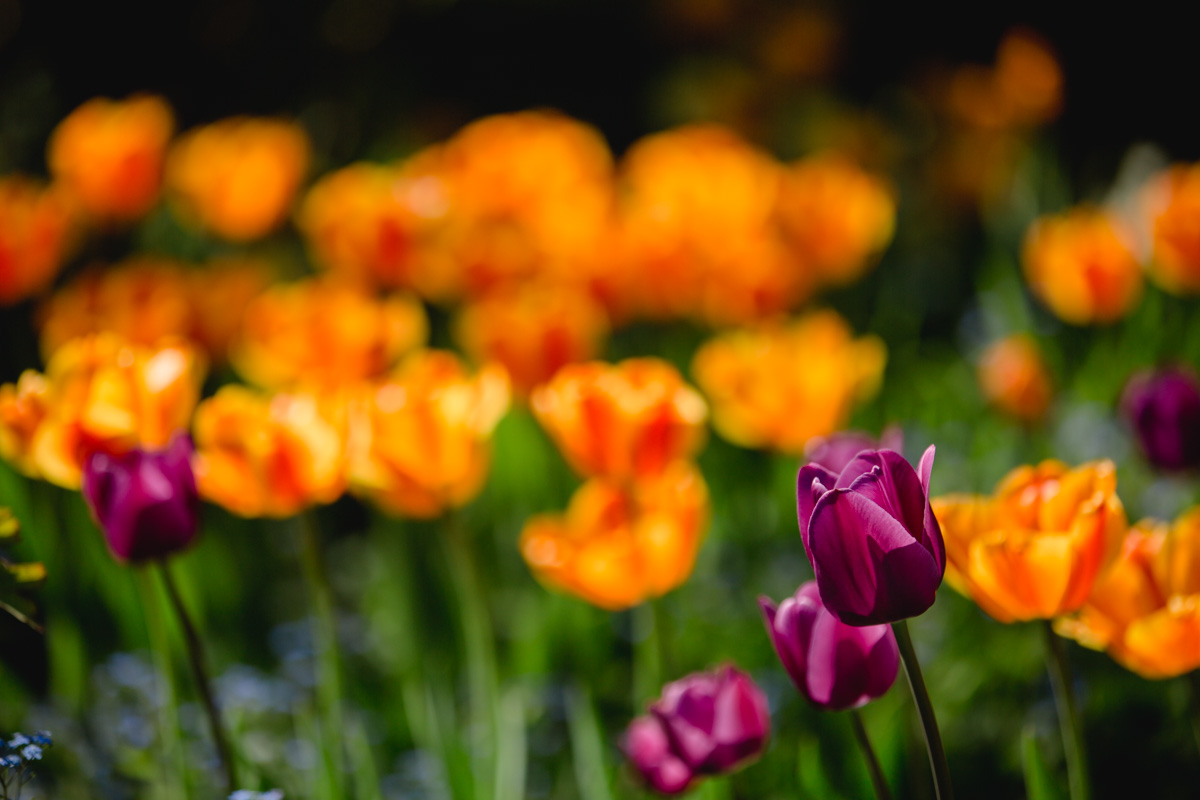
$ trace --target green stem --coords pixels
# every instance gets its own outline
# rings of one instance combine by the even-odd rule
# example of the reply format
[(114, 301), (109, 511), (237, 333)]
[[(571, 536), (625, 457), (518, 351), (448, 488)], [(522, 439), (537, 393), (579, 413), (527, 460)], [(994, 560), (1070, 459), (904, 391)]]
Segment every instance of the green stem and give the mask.
[[(158, 719), (164, 750), (164, 772), (168, 772), (172, 764), (176, 772), (176, 796), (191, 797), (187, 779), (186, 762), (180, 734), (177, 703), (176, 675), (171, 663), (169, 638), (166, 625), (159, 608), (160, 598), (148, 572), (139, 570), (137, 576), (154, 662), (162, 680), (159, 700)], [(169, 776), (166, 782), (171, 783)]]
[(1091, 796), (1083, 730), (1063, 642), (1054, 632), (1051, 621), (1043, 620), (1042, 627), (1046, 646), (1047, 660), (1064, 746), (1068, 773), (1071, 800), (1086, 800)]
[(319, 530), (314, 513), (310, 510), (300, 515), (301, 559), (315, 617), (314, 643), (317, 671), (317, 686), (316, 690), (318, 727), (323, 752), (327, 796), (338, 799), (345, 796), (343, 785), (342, 742), (345, 730), (343, 723), (341, 680), (332, 592), (324, 566)]
[(633, 710), (635, 715), (643, 712), (645, 703), (658, 695), (662, 684), (662, 649), (659, 643), (659, 622), (653, 602), (645, 602), (631, 610), (631, 618), (633, 640), (632, 657)]
[(948, 767), (934, 711), (921, 672), (920, 666), (911, 639), (906, 620), (902, 620), (892, 623), (904, 668), (923, 728), (933, 778), (936, 797), (940, 800), (952, 800), (953, 795)]
[(199, 636), (179, 593), (170, 570), (165, 562), (159, 562), (159, 571), (168, 595), (184, 634), (190, 664), (200, 697), (208, 717), (216, 749), (224, 771), (228, 792), (233, 792), (238, 788), (236, 768), (227, 737), (211, 688), (202, 641)]
[(877, 800), (891, 800), (891, 794), (884, 774), (871, 744), (860, 713), (859, 709), (852, 709), (849, 715), (855, 737), (867, 764), (869, 774)]

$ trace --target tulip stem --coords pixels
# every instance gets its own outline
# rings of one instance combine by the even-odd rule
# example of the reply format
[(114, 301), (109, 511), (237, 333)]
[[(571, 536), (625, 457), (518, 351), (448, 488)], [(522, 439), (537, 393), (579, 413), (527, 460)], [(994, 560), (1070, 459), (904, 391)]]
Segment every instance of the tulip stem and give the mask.
[(948, 767), (934, 711), (922, 675), (920, 667), (911, 639), (906, 620), (901, 620), (892, 624), (895, 633), (906, 675), (918, 712), (923, 729), (933, 777), (936, 797), (940, 800), (952, 800), (953, 795)]
[(853, 708), (849, 714), (852, 724), (853, 732), (867, 764), (868, 770), (877, 800), (891, 800), (891, 794), (884, 774), (871, 744), (859, 710)]
[(165, 562), (159, 562), (159, 570), (171, 604), (183, 631), (192, 672), (204, 707), (209, 720), (215, 746), (224, 770), (228, 793), (238, 789), (236, 766), (225, 730), (211, 688), (202, 641), (187, 611), (170, 570)]
[(1091, 796), (1083, 731), (1063, 640), (1054, 631), (1051, 621), (1044, 619), (1042, 626), (1046, 647), (1048, 665), (1064, 746), (1071, 800), (1086, 800)]

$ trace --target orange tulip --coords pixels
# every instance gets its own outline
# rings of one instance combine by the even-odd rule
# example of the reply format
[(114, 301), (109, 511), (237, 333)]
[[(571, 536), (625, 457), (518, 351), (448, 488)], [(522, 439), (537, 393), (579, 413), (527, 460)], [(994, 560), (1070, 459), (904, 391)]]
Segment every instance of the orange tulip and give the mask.
[(848, 324), (834, 311), (818, 311), (788, 323), (772, 322), (755, 329), (737, 330), (716, 336), (698, 348), (692, 363), (692, 374), (712, 404), (714, 426), (726, 439), (746, 447), (767, 447), (799, 455), (810, 438), (832, 434), (847, 423), (852, 408), (877, 391), (886, 359), (885, 346), (875, 337), (854, 338)]
[(656, 476), (628, 486), (603, 478), (592, 478), (576, 491), (565, 515), (549, 514), (534, 517), (525, 524), (519, 545), (526, 562), (541, 581), (607, 610), (621, 610), (662, 595), (682, 584), (691, 574), (708, 520), (708, 492), (699, 471), (687, 461), (675, 461)]
[(1163, 288), (1174, 293), (1192, 295), (1200, 293), (1200, 165), (1175, 165), (1150, 181), (1143, 193), (1143, 208), (1152, 232), (1152, 255), (1150, 263), (1150, 276)]
[(1128, 668), (1147, 678), (1169, 678), (1200, 667), (1200, 509), (1191, 509), (1171, 525), (1153, 520), (1140, 521), (1128, 534), (1120, 555), (1109, 572), (1096, 585), (1089, 599), (1077, 615), (1056, 621), (1056, 631), (1094, 649), (1103, 649)]
[(1001, 622), (1052, 619), (1078, 610), (1087, 600), (1099, 576), (1116, 555), (1127, 527), (1124, 509), (1116, 494), (1115, 466), (1109, 461), (1092, 462), (1074, 469), (1054, 460), (1015, 469), (1000, 483), (993, 497), (951, 496), (934, 499), (933, 508), (942, 530), (947, 552), (946, 580)]
[(181, 340), (165, 340), (151, 347), (132, 344), (116, 334), (108, 333), (72, 339), (57, 350), (49, 361), (45, 377), (31, 371), (24, 374), (16, 386), (0, 387), (0, 451), (27, 472), (68, 488), (78, 488), (82, 463), (94, 452), (122, 453), (134, 447), (164, 448), (175, 433), (186, 430), (197, 400), (204, 370), (203, 361), (192, 346)]
[(526, 397), (536, 385), (549, 381), (563, 365), (588, 360), (598, 355), (609, 332), (608, 320), (602, 307), (588, 295), (576, 289), (528, 285), (495, 292), (465, 306), (457, 319), (457, 333), (465, 351), (478, 362), (497, 361), (506, 368), (517, 392)]
[(99, 220), (132, 221), (144, 216), (156, 203), (160, 190), (165, 152), (174, 129), (174, 119), (169, 105), (161, 97), (141, 95), (118, 101), (102, 98), (92, 99), (76, 109), (57, 126), (49, 142), (47, 160), (54, 179), (74, 195), (88, 215)]
[(1048, 371), (1036, 342), (1027, 335), (1013, 335), (993, 343), (986, 348), (978, 364), (977, 377), (984, 396), (996, 408), (1023, 421), (1035, 422), (1044, 415), (1052, 399), (1052, 388)]
[(491, 434), (509, 406), (509, 382), (502, 367), (489, 364), (472, 377), (450, 351), (422, 350), (409, 356), (392, 375), (374, 384), (355, 405), (350, 453), (349, 475), (352, 492), (368, 497), (389, 512), (408, 517), (429, 518), (470, 501), (481, 490), (489, 471)]
[(1060, 318), (1075, 325), (1113, 322), (1132, 310), (1140, 298), (1142, 287), (1141, 268), (1114, 220), (1103, 212), (1086, 208), (1077, 208), (1063, 214), (1039, 218), (1026, 233), (1023, 252), (1024, 271), (1032, 292)]
[(859, 278), (891, 240), (895, 223), (896, 204), (889, 186), (880, 179), (864, 171), (852, 162), (836, 155), (822, 155), (799, 161), (790, 166), (783, 180), (778, 205), (779, 215), (792, 247), (823, 282), (840, 285), (848, 284)]
[(258, 239), (271, 232), (287, 218), (295, 195), (308, 168), (310, 145), (306, 134), (298, 125), (280, 120), (236, 117), (191, 130), (180, 137), (170, 150), (166, 170), (167, 187), (185, 217), (227, 239), (241, 241)]
[(75, 215), (74, 206), (63, 191), (56, 187), (45, 188), (40, 183), (21, 176), (0, 177), (0, 305), (11, 305), (40, 292), (52, 283), (68, 255), (72, 244)]
[(1040, 37), (1030, 31), (1014, 30), (1006, 34), (998, 48), (995, 64), (995, 80), (1010, 109), (1009, 113), (1013, 123), (1021, 125), (1038, 125), (1053, 119), (1060, 111), (1063, 88), (1063, 75), (1054, 53)]
[(326, 279), (313, 279), (275, 286), (251, 301), (245, 311), (241, 335), (231, 351), (231, 361), (241, 374), (254, 383), (272, 389), (306, 386), (333, 388), (352, 384), (379, 376), (402, 355), (425, 343), (428, 328), (424, 309), (415, 298), (399, 294), (380, 300), (350, 285)]
[(200, 496), (244, 517), (289, 517), (313, 505), (333, 502), (345, 491), (346, 482), (347, 411), (344, 400), (302, 392), (264, 396), (242, 386), (227, 385), (198, 406), (194, 426), (196, 449), (194, 466)]
[(561, 369), (550, 382), (537, 388), (531, 396), (531, 407), (542, 426), (554, 440), (570, 465), (582, 475), (617, 480), (644, 479), (661, 473), (674, 461), (694, 455), (702, 445), (707, 408), (701, 396), (684, 382), (677, 370), (666, 362), (655, 358), (638, 358), (612, 365), (600, 361), (569, 365)]

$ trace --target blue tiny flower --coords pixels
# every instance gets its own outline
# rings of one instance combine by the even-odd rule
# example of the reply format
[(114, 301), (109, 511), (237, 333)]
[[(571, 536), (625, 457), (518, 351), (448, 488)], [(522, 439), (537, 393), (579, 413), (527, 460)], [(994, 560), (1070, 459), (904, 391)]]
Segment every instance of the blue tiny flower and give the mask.
[(25, 735), (18, 732), (13, 737), (8, 743), (10, 748), (15, 750), (31, 743), (31, 740)]
[(37, 731), (30, 737), (33, 743), (42, 747), (49, 747), (52, 743), (52, 736), (50, 732), (46, 731)]
[(22, 761), (20, 757), (16, 755), (7, 755), (5, 756), (0, 756), (0, 767), (15, 769), (21, 767)]
[(26, 761), (37, 761), (41, 760), (43, 753), (42, 748), (35, 744), (27, 744), (21, 751), (22, 758)]

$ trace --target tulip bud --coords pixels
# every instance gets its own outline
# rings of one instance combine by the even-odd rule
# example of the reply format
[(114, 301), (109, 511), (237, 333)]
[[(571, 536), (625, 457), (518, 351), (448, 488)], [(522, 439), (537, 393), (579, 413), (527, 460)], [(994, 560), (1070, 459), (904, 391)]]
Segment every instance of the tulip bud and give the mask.
[(805, 698), (821, 709), (837, 711), (860, 706), (885, 694), (898, 676), (899, 653), (894, 634), (888, 625), (853, 626), (844, 624), (829, 612), (823, 603), (816, 582), (808, 581), (777, 607), (769, 598), (760, 597), (759, 601), (773, 645), (785, 669)]
[(923, 453), (918, 472), (897, 452), (886, 450), (860, 452), (838, 475), (814, 463), (803, 467), (798, 474), (797, 493), (798, 521), (805, 549), (813, 566), (820, 594), (829, 610), (844, 623), (861, 626), (888, 623), (921, 614), (931, 606), (945, 571), (946, 556), (941, 531), (930, 507), (928, 487), (935, 451), (932, 445)]
[(198, 532), (199, 498), (190, 461), (193, 451), (191, 438), (178, 434), (164, 451), (134, 449), (120, 455), (95, 452), (85, 464), (82, 483), (83, 495), (94, 519), (103, 532), (113, 556), (120, 561), (138, 562), (165, 557), (188, 546)]
[(861, 451), (884, 449), (901, 452), (903, 448), (903, 430), (898, 426), (892, 425), (885, 429), (877, 440), (868, 433), (853, 430), (837, 432), (829, 436), (812, 438), (805, 446), (805, 456), (808, 462), (823, 467), (832, 473), (839, 474)]
[(1138, 373), (1129, 382), (1122, 396), (1121, 407), (1124, 416), (1133, 428), (1139, 444), (1147, 459), (1157, 467), (1166, 470), (1180, 470), (1200, 466), (1200, 383), (1192, 372), (1181, 368)]
[(695, 673), (665, 686), (661, 698), (650, 705), (650, 714), (634, 720), (627, 731), (624, 744), (626, 755), (651, 788), (665, 794), (678, 794), (685, 790), (696, 777), (728, 773), (758, 757), (763, 750), (770, 731), (770, 719), (765, 696), (747, 675), (732, 667), (725, 667), (714, 673)]

